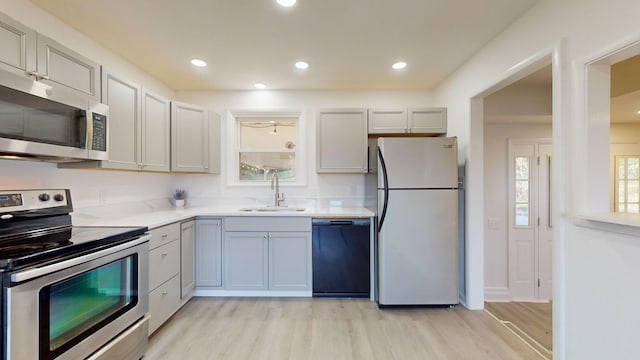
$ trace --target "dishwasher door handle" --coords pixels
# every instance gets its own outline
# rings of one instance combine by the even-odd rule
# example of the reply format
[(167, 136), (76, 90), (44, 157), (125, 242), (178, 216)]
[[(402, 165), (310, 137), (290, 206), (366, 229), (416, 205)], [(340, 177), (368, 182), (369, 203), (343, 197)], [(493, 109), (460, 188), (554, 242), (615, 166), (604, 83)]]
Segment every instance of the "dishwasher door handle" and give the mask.
[(348, 225), (353, 225), (353, 221), (351, 220), (331, 220), (330, 223), (331, 226)]

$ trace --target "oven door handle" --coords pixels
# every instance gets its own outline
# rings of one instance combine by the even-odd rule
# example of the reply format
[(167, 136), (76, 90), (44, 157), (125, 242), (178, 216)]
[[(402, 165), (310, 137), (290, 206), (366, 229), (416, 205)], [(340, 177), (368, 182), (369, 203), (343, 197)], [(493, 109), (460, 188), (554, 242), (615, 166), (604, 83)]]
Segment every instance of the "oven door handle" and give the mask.
[(151, 238), (151, 234), (145, 234), (136, 239), (119, 245), (118, 245), (101, 250), (96, 252), (73, 258), (45, 266), (26, 270), (12, 274), (11, 279), (12, 283), (19, 283), (62, 270), (94, 260), (104, 256), (112, 254), (125, 249), (130, 248), (149, 241)]

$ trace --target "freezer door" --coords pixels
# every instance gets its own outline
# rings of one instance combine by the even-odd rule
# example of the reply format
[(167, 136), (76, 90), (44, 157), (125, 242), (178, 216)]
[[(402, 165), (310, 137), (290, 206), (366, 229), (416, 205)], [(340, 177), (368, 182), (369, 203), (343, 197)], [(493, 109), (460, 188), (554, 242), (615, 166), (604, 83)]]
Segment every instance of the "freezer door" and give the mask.
[[(386, 218), (378, 237), (379, 285), (379, 304), (384, 305), (434, 305), (458, 303), (458, 227), (457, 190), (390, 190)], [(379, 190), (379, 198), (384, 197), (383, 192)]]
[[(433, 138), (378, 138), (378, 144), (384, 161), (390, 188), (457, 188), (458, 175), (457, 146), (456, 138), (435, 137)], [(383, 171), (378, 171), (378, 187), (381, 188), (383, 183)], [(382, 169), (379, 158), (378, 169)]]

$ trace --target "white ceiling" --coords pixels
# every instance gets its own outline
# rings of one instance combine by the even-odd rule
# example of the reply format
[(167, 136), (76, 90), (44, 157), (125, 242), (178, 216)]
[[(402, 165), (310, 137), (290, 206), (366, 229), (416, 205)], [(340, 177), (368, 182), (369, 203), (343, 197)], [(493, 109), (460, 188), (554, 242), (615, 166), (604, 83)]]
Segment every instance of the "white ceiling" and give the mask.
[[(434, 87), (475, 52), (533, 5), (536, 0), (301, 0), (292, 8), (282, 8), (272, 0), (31, 0), (36, 4), (177, 90), (213, 90), (252, 89), (254, 83), (262, 82), (272, 89), (429, 89)], [(209, 62), (208, 68), (198, 69), (191, 66), (189, 60), (197, 57)], [(401, 60), (410, 64), (401, 72), (391, 70), (391, 64)], [(296, 70), (293, 65), (299, 59), (311, 63), (307, 71)]]

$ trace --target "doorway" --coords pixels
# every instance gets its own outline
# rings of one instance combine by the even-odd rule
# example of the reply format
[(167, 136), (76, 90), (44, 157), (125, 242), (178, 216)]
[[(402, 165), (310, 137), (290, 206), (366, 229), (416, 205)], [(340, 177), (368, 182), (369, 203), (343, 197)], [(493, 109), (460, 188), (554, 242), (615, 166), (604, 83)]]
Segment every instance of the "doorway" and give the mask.
[(483, 102), (484, 177), (485, 253), (485, 299), (489, 301), (538, 301), (551, 299), (552, 288), (551, 265), (551, 207), (550, 184), (552, 139), (552, 65), (546, 64), (528, 75), (484, 97)]
[(553, 227), (551, 201), (551, 185), (553, 122), (553, 92), (551, 59), (547, 58), (521, 71), (525, 76), (485, 96), (482, 100), (483, 110), (485, 253), (485, 309), (500, 322), (516, 334), (544, 358), (550, 358), (552, 350), (552, 243)]

